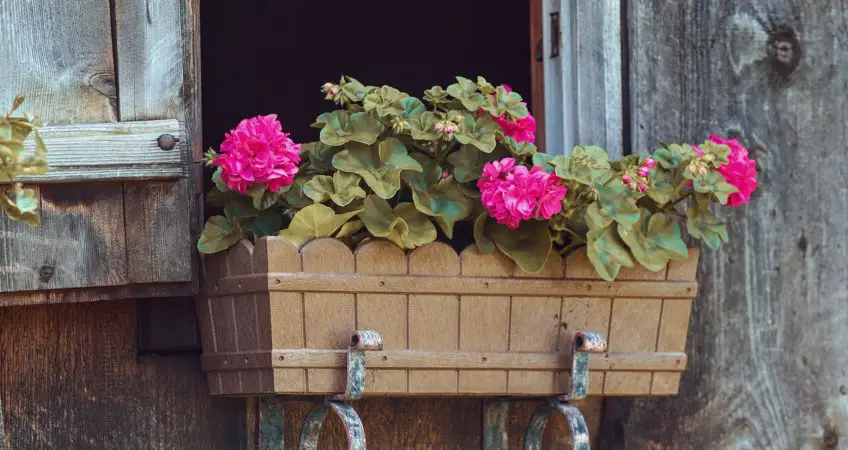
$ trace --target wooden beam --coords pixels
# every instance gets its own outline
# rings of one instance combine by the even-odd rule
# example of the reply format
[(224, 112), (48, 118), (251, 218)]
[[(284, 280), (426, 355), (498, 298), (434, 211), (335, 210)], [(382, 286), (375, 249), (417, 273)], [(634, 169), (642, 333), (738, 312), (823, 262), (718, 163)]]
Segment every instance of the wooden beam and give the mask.
[[(164, 180), (184, 178), (188, 176), (188, 169), (181, 159), (185, 146), (184, 128), (176, 119), (163, 120), (50, 126), (42, 128), (41, 132), (48, 150), (49, 172), (45, 174), (19, 177), (17, 181), (28, 183), (62, 183), (131, 180)], [(179, 140), (173, 149), (162, 150), (156, 140), (167, 133)], [(31, 150), (34, 146), (34, 140), (30, 138), (25, 145)]]
[[(539, 353), (454, 351), (398, 350), (386, 350), (365, 353), (366, 367), (376, 369), (468, 369), (475, 370), (514, 369), (544, 371), (566, 370), (570, 368), (571, 359), (569, 354), (549, 352)], [(202, 357), (204, 370), (208, 371), (252, 369), (269, 367), (280, 368), (343, 368), (347, 365), (346, 350), (288, 349), (258, 352), (238, 352), (209, 354)], [(685, 369), (687, 361), (686, 353), (632, 352), (591, 354), (589, 368), (593, 371), (656, 371), (679, 372)]]
[(613, 283), (592, 280), (477, 277), (445, 277), (347, 274), (335, 273), (330, 275), (317, 273), (272, 273), (264, 274), (235, 276), (211, 281), (206, 288), (206, 296), (213, 297), (263, 292), (367, 293), (376, 293), (476, 295), (488, 295), (546, 297), (586, 297), (673, 298), (690, 298), (696, 295), (698, 287), (696, 282), (674, 281), (617, 281)]

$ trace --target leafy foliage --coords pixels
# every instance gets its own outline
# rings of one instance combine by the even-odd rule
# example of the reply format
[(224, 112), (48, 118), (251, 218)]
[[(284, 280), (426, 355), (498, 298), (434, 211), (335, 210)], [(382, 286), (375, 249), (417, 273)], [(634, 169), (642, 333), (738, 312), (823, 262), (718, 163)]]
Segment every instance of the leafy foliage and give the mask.
[[(39, 199), (35, 190), (23, 187), (21, 183), (13, 181), (21, 175), (30, 175), (43, 174), (48, 171), (48, 165), (46, 160), (47, 152), (44, 142), (38, 130), (42, 123), (38, 118), (28, 114), (21, 116), (13, 116), (24, 101), (24, 96), (18, 96), (14, 100), (10, 110), (0, 121), (0, 181), (7, 182), (13, 182), (10, 189), (4, 189), (0, 194), (0, 207), (11, 220), (20, 221), (32, 227), (40, 226), (41, 220), (39, 208)], [(25, 150), (24, 143), (32, 133), (34, 137), (35, 149), (30, 153)]]
[[(300, 170), (291, 185), (274, 193), (255, 188), (242, 197), (228, 190), (217, 173), (209, 202), (224, 206), (224, 215), (210, 218), (197, 246), (205, 253), (221, 251), (245, 236), (254, 238), (279, 234), (299, 247), (310, 240), (328, 235), (354, 243), (369, 237), (383, 238), (409, 250), (443, 237), (457, 242), (456, 226), (463, 222), (482, 253), (502, 252), (528, 273), (541, 270), (552, 250), (566, 253), (582, 245), (600, 277), (612, 281), (623, 267), (641, 266), (659, 272), (669, 261), (688, 257), (679, 222), (685, 218), (688, 234), (714, 248), (727, 239), (727, 229), (711, 210), (711, 205), (726, 204), (737, 188), (720, 172), (734, 156), (729, 146), (712, 139), (698, 146), (670, 143), (646, 158), (633, 155), (611, 162), (603, 148), (578, 145), (566, 156), (539, 154), (531, 139), (519, 139), (505, 129), (530, 115), (520, 95), (486, 80), (459, 77), (447, 87), (433, 86), (420, 99), (389, 86), (367, 86), (346, 75), (338, 84), (326, 83), (322, 91), (338, 108), (318, 116), (313, 126), (320, 129), (320, 141), (302, 144)], [(495, 222), (498, 212), (482, 202), (478, 183), (511, 173), (497, 169), (481, 178), (483, 170), (505, 162), (511, 167), (534, 170), (531, 175), (555, 180), (561, 192), (542, 220), (537, 212), (511, 227)], [(677, 209), (693, 198), (695, 203), (683, 214)], [(510, 197), (503, 202), (517, 202), (523, 197)], [(567, 189), (559, 209), (562, 187)]]

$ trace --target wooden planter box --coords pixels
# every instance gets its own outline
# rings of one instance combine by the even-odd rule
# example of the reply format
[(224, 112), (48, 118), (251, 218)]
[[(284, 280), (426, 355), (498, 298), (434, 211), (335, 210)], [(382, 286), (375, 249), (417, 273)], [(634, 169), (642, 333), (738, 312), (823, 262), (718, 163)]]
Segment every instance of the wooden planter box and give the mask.
[(564, 260), (554, 253), (539, 274), (525, 274), (501, 254), (482, 255), (473, 245), (458, 255), (448, 245), (436, 242), (406, 253), (388, 241), (372, 240), (352, 251), (340, 241), (328, 238), (312, 241), (299, 251), (280, 238), (262, 238), (255, 246), (244, 240), (226, 252), (208, 257), (203, 297), (197, 303), (204, 349), (203, 362), (212, 395), (324, 394), (345, 392), (346, 349), (353, 330), (371, 329), (382, 333), (384, 350), (367, 353), (367, 395), (445, 395), (540, 396), (567, 393), (570, 387), (570, 338), (575, 331), (595, 331), (608, 339), (608, 352), (590, 356), (590, 395), (675, 395), (687, 360), (684, 350), (692, 299), (698, 293), (695, 279), (698, 251), (693, 249), (688, 260), (672, 262), (664, 271), (624, 270), (613, 284), (599, 280), (584, 253), (574, 253)]

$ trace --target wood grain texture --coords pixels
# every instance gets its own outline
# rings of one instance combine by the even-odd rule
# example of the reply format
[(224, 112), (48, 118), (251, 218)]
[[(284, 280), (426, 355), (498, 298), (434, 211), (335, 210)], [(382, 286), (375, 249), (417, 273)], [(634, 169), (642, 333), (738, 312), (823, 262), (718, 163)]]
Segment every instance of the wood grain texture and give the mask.
[(104, 449), (108, 448), (137, 449), (161, 448), (246, 449), (243, 400), (210, 397), (195, 355), (184, 355), (149, 357), (139, 364), (135, 344), (135, 308), (133, 300), (122, 301), (46, 306), (0, 308), (0, 393), (2, 422), (5, 426), (0, 442), (5, 440), (8, 449)]
[(719, 448), (843, 449), (848, 441), (845, 418), (848, 323), (845, 306), (848, 301), (848, 223), (845, 219), (848, 197), (843, 181), (848, 175), (848, 98), (845, 93), (848, 85), (848, 16), (844, 3), (828, 1), (746, 0), (732, 2), (635, 0), (630, 2), (632, 139), (640, 152), (656, 148), (660, 142), (701, 142), (709, 132), (740, 138), (758, 162), (760, 188), (748, 206), (721, 212), (729, 224), (730, 244), (717, 251), (705, 249), (697, 275), (702, 289), (694, 304), (686, 347), (690, 350), (690, 367), (683, 377), (679, 396), (658, 401), (608, 402), (604, 448), (663, 449)]
[[(176, 119), (185, 122), (188, 132), (181, 136), (180, 146), (170, 151), (186, 169), (196, 158), (192, 155), (199, 150), (200, 134), (199, 113), (200, 97), (185, 87), (199, 86), (199, 46), (199, 13), (194, 0), (167, 0), (147, 1), (115, 0), (114, 5), (114, 32), (118, 73), (119, 109), (120, 120)], [(197, 281), (192, 223), (199, 221), (199, 215), (193, 215), (193, 203), (200, 201), (194, 185), (202, 185), (202, 180), (195, 179), (196, 172), (186, 170), (188, 178), (172, 183), (124, 184), (125, 207), (130, 211), (138, 209), (147, 212), (142, 216), (127, 218), (128, 273), (132, 282), (177, 281)]]
[[(96, 123), (116, 120), (115, 68), (112, 47), (109, 3), (101, 0), (75, 2), (53, 1), (34, 3), (16, 0), (4, 3), (0, 11), (0, 41), (6, 43), (0, 50), (0, 65), (4, 67), (0, 80), (0, 103), (8, 105), (17, 94), (28, 97), (24, 109), (39, 116), (49, 124)], [(0, 220), (0, 292), (89, 287), (125, 283), (127, 279), (121, 186), (116, 184), (102, 184), (95, 188), (73, 184), (63, 186), (58, 191), (47, 187), (41, 188), (42, 226), (37, 229), (24, 228), (2, 216)]]
[[(188, 176), (188, 165), (182, 161), (186, 138), (183, 127), (176, 119), (109, 123), (81, 124), (48, 126), (39, 130), (49, 151), (47, 158), (51, 170), (45, 174), (18, 177), (24, 183), (58, 183), (161, 179), (176, 179)], [(175, 148), (165, 151), (158, 146), (157, 139), (164, 134), (169, 134), (180, 140)], [(34, 139), (25, 142), (25, 148), (32, 150), (35, 144)]]

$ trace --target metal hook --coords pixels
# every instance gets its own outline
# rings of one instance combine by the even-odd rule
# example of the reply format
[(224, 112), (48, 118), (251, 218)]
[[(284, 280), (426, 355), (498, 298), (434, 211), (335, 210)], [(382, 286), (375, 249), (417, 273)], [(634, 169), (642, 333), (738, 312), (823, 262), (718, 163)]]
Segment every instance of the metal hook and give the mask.
[(562, 403), (554, 399), (552, 399), (547, 402), (536, 409), (525, 432), (524, 445), (524, 450), (540, 450), (542, 447), (542, 441), (545, 429), (554, 412), (559, 412), (566, 417), (571, 432), (573, 445), (573, 450), (590, 450), (590, 438), (587, 425), (583, 415), (577, 407), (566, 403)]
[(332, 410), (342, 421), (348, 442), (348, 450), (366, 450), (366, 439), (363, 425), (360, 418), (351, 405), (343, 402), (334, 401), (330, 401), (318, 405), (310, 411), (306, 418), (301, 432), (299, 446), (299, 450), (317, 450), (321, 428), (328, 411)]

